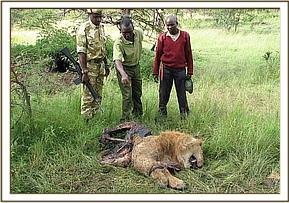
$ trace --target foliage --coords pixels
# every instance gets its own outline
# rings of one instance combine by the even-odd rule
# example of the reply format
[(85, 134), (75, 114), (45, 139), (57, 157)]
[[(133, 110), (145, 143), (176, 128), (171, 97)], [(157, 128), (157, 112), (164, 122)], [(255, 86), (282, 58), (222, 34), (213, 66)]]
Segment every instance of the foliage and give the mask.
[(76, 45), (75, 38), (65, 31), (66, 30), (57, 29), (51, 28), (53, 29), (47, 29), (41, 33), (41, 37), (38, 38), (35, 45), (12, 44), (11, 51), (11, 55), (13, 60), (16, 59), (18, 60), (13, 62), (19, 62), (19, 60), (25, 61), (29, 59), (33, 62), (42, 60), (48, 57), (54, 57), (62, 48), (67, 47), (71, 50), (75, 51), (76, 47)]
[(260, 67), (260, 75), (264, 77), (265, 79), (270, 80), (279, 81), (280, 77), (280, 55), (279, 51), (273, 51), (275, 52), (268, 51), (262, 56), (265, 61), (265, 65)]
[[(13, 73), (11, 80), (12, 84), (11, 89), (13, 100), (11, 107), (13, 111), (19, 112), (19, 116), (14, 117), (14, 124), (16, 124), (21, 117), (25, 117), (32, 118), (32, 112), (30, 102), (30, 98), (31, 92), (34, 96), (40, 94), (46, 91), (50, 92), (52, 90), (42, 89), (38, 87), (42, 87), (43, 81), (47, 81), (47, 74), (44, 72), (51, 69), (56, 66), (56, 61), (59, 56), (59, 51), (66, 46), (72, 50), (75, 50), (75, 38), (68, 33), (64, 30), (51, 27), (46, 29), (41, 32), (41, 38), (38, 38), (35, 45), (19, 44), (12, 44), (11, 51), (11, 60), (13, 68)], [(56, 82), (52, 80), (51, 84), (55, 84)]]
[(158, 33), (162, 32), (164, 27), (164, 16), (163, 9), (136, 9), (134, 10), (133, 11), (132, 16), (135, 22), (136, 26), (140, 27), (141, 28), (146, 32), (144, 32), (151, 40), (151, 37), (153, 37)]
[(254, 17), (245, 9), (212, 9), (214, 10), (210, 10), (210, 14), (215, 22), (215, 25), (218, 26), (223, 27), (229, 31), (232, 29), (235, 33), (236, 32), (239, 25), (245, 21), (248, 22), (252, 21)]
[(30, 45), (16, 44), (12, 44), (11, 51), (11, 59), (13, 64), (17, 63), (30, 62), (35, 61), (36, 57), (37, 57), (36, 53), (37, 53), (34, 45)]
[(72, 37), (69, 33), (64, 30), (58, 29), (54, 29), (50, 30), (47, 30), (43, 33), (41, 38), (37, 40), (36, 45), (37, 49), (39, 49), (39, 51), (38, 55), (45, 57), (49, 57), (50, 56), (54, 57), (59, 51), (65, 47), (69, 48), (71, 51), (75, 52), (76, 50), (76, 44), (75, 37)]
[(11, 9), (11, 24), (13, 25), (17, 24), (18, 25), (22, 28), (33, 29), (38, 29), (42, 30), (49, 29), (53, 26), (56, 21), (59, 20), (59, 16), (57, 15), (58, 9)]
[(111, 37), (107, 37), (106, 40), (106, 45), (107, 55), (108, 59), (112, 62), (113, 52), (113, 44), (114, 42)]
[[(198, 29), (204, 29), (208, 28), (217, 29), (222, 29), (232, 33), (239, 32), (248, 32), (269, 33), (273, 31), (277, 33), (279, 26), (278, 18), (280, 13), (278, 9), (235, 9), (229, 8), (231, 9), (177, 9), (174, 11), (170, 11), (171, 13), (175, 13), (178, 17), (180, 27), (183, 28), (184, 27)], [(168, 10), (165, 10), (165, 13), (168, 13)]]
[(141, 72), (143, 79), (148, 79), (152, 78), (152, 68), (154, 56), (154, 51), (149, 50), (147, 49), (143, 49), (142, 54), (141, 61), (140, 59), (140, 64)]
[[(184, 25), (194, 28), (200, 28), (209, 27), (227, 29), (225, 30), (236, 32), (240, 26), (248, 25), (250, 30), (259, 27), (255, 25), (264, 25), (270, 23), (271, 20), (279, 16), (279, 9), (104, 9), (103, 23), (117, 25), (119, 22), (122, 15), (127, 14), (131, 15), (135, 26), (140, 27), (144, 30), (146, 35), (149, 36), (148, 40), (154, 39), (165, 27), (164, 21), (166, 16), (170, 14), (174, 14), (178, 16), (181, 26)], [(76, 28), (80, 22), (87, 18), (87, 14), (85, 13), (85, 9), (34, 9), (32, 13), (32, 9), (11, 9), (11, 18), (12, 26), (17, 25), (22, 28), (45, 30), (55, 26), (55, 23), (65, 19), (74, 21), (74, 24), (71, 31), (69, 32), (74, 33)], [(266, 30), (270, 30), (273, 28), (269, 28)]]

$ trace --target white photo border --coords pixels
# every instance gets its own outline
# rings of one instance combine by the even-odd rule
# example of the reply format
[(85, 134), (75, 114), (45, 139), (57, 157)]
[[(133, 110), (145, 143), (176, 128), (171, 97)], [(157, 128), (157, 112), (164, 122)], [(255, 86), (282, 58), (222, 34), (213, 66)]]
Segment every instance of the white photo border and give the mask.
[[(184, 201), (288, 201), (288, 2), (21, 2), (2, 2), (2, 82), (2, 167), (2, 201), (175, 201), (179, 202)], [(280, 9), (281, 28), (280, 32), (281, 36), (280, 69), (280, 91), (281, 95), (280, 126), (280, 141), (280, 176), (282, 177), (280, 181), (280, 194), (165, 194), (145, 194), (141, 195), (137, 194), (54, 194), (10, 194), (10, 87), (10, 58), (10, 42), (11, 38), (10, 19), (10, 8), (68, 8), (89, 8), (93, 7), (104, 8), (123, 8), (124, 4), (128, 8), (221, 8), (275, 8)]]

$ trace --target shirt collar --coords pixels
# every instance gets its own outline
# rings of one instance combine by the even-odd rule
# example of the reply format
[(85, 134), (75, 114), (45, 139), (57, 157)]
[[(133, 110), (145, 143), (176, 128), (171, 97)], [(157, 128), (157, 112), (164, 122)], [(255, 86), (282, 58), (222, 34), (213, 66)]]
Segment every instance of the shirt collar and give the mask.
[(173, 35), (168, 32), (166, 33), (166, 37), (167, 36), (171, 37), (173, 41), (175, 41), (179, 38), (180, 34), (180, 30), (178, 30), (178, 33), (174, 35)]
[[(129, 41), (124, 38), (122, 34), (121, 33), (122, 40), (124, 43), (125, 44), (133, 44), (133, 42)], [(135, 30), (133, 30), (134, 36), (134, 42), (137, 38), (137, 36)]]

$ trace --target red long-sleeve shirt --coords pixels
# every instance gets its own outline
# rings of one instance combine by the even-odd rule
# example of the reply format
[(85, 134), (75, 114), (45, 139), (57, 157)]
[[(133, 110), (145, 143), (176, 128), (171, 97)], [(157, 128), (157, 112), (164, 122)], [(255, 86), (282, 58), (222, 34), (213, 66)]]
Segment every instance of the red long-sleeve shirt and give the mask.
[(160, 34), (157, 43), (156, 51), (154, 60), (153, 65), (153, 74), (158, 76), (159, 72), (160, 62), (162, 62), (164, 66), (167, 66), (171, 68), (182, 68), (187, 67), (187, 70), (189, 75), (193, 75), (193, 59), (190, 41), (190, 38), (189, 33), (180, 30), (180, 35), (176, 41), (173, 41), (170, 36), (166, 36), (166, 32)]

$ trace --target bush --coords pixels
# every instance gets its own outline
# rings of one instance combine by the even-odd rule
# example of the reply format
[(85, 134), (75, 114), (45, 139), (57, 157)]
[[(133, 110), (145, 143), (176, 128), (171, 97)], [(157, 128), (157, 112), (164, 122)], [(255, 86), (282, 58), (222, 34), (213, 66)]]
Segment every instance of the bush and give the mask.
[(143, 80), (144, 79), (148, 79), (152, 77), (152, 70), (154, 55), (154, 51), (151, 51), (147, 49), (143, 49), (142, 54), (140, 61), (140, 66)]
[(259, 71), (259, 77), (263, 79), (264, 81), (271, 80), (279, 82), (280, 78), (280, 53), (277, 51), (272, 51), (274, 52), (268, 51), (262, 56), (264, 58), (265, 62), (266, 63), (261, 64), (258, 71)]
[(12, 62), (16, 62), (21, 64), (21, 61), (31, 61), (31, 63), (36, 63), (34, 62), (42, 60), (50, 57), (51, 61), (55, 59), (56, 55), (62, 48), (67, 47), (71, 50), (75, 52), (76, 48), (76, 42), (75, 37), (73, 37), (68, 33), (64, 30), (56, 29), (50, 29), (43, 33), (42, 32), (42, 37), (37, 40), (35, 45), (12, 45), (11, 50), (11, 56)]
[(112, 61), (113, 53), (113, 44), (114, 42), (111, 37), (107, 37), (106, 42), (107, 56), (107, 58), (111, 61)]
[(36, 46), (39, 52), (37, 54), (43, 58), (48, 57), (55, 56), (55, 54), (65, 47), (69, 48), (71, 52), (75, 52), (76, 50), (76, 39), (67, 32), (65, 30), (57, 29), (51, 29), (53, 30), (49, 30), (45, 33), (44, 33), (42, 38), (37, 40), (36, 42)]
[(38, 30), (46, 30), (47, 28), (51, 28), (55, 22), (56, 21), (60, 19), (59, 15), (57, 13), (60, 11), (57, 9), (17, 9), (13, 8), (15, 9), (11, 9), (11, 24), (14, 25), (18, 25), (22, 28), (24, 28), (33, 30), (37, 29)]
[(36, 57), (37, 57), (37, 53), (34, 45), (25, 45), (19, 44), (13, 45), (12, 43), (11, 52), (11, 62), (15, 64), (16, 63), (21, 63), (22, 61), (26, 61), (28, 58), (31, 61), (35, 61)]

